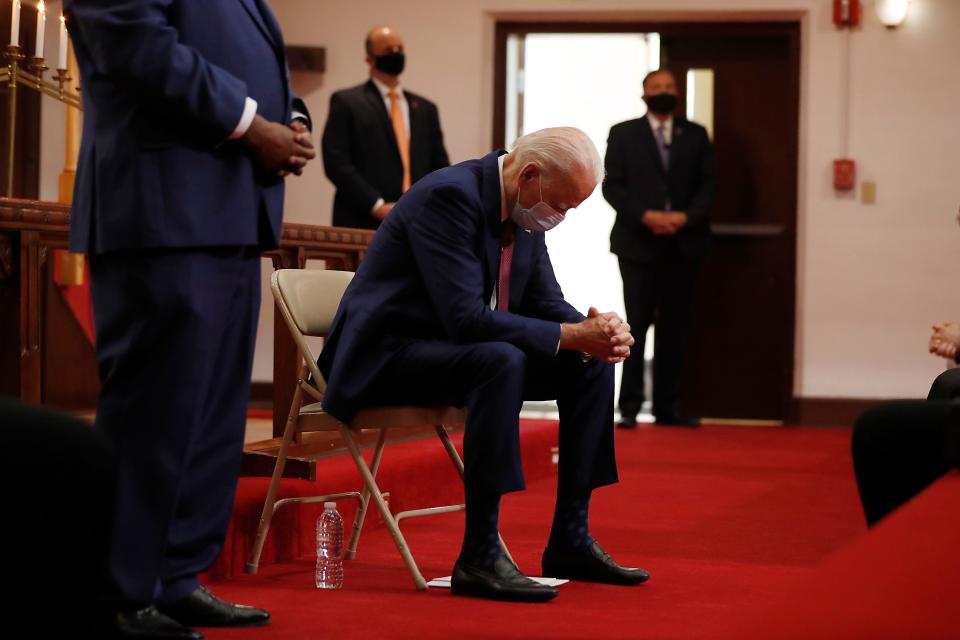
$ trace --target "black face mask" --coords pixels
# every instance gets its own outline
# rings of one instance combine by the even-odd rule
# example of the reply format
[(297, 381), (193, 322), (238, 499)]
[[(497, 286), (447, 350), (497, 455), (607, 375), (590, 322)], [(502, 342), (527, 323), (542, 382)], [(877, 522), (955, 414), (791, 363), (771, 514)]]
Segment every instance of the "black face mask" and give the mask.
[(651, 111), (661, 114), (668, 114), (673, 112), (677, 104), (677, 95), (662, 93), (643, 97)]
[(375, 57), (374, 67), (379, 70), (390, 75), (397, 76), (403, 72), (405, 65), (405, 54), (402, 52), (395, 52)]

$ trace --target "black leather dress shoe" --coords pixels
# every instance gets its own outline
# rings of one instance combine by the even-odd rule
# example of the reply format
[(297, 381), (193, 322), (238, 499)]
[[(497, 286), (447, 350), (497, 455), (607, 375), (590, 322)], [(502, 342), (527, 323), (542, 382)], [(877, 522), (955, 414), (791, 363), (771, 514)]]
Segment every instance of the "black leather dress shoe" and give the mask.
[(658, 426), (671, 426), (678, 427), (695, 428), (700, 426), (700, 422), (699, 419), (687, 417), (680, 414), (667, 414), (663, 415), (656, 415), (655, 421)]
[(527, 602), (544, 602), (552, 599), (560, 593), (556, 587), (543, 585), (523, 575), (516, 566), (502, 555), (495, 561), (492, 570), (485, 570), (468, 565), (459, 561), (455, 565), (451, 580), (451, 592), (456, 595), (461, 595), (508, 601)]
[(118, 611), (112, 618), (105, 633), (97, 636), (113, 639), (172, 640), (203, 640), (204, 636), (200, 632), (183, 625), (160, 612), (154, 605), (139, 609)]
[(542, 567), (543, 575), (558, 578), (619, 585), (637, 585), (649, 579), (651, 575), (642, 569), (623, 567), (617, 564), (595, 540), (587, 549), (581, 552), (569, 551), (559, 552), (546, 548), (542, 557)]
[(270, 616), (267, 611), (253, 607), (229, 603), (217, 597), (201, 585), (193, 593), (170, 605), (160, 606), (162, 613), (182, 624), (201, 627), (229, 627), (261, 625), (269, 622)]
[(636, 416), (623, 415), (619, 421), (615, 423), (618, 428), (633, 429), (637, 428)]

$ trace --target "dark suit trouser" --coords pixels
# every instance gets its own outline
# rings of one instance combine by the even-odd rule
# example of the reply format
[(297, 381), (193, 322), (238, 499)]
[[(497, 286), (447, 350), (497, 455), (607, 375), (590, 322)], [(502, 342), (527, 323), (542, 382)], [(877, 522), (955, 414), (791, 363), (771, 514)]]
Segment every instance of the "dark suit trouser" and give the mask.
[(232, 508), (241, 459), (260, 294), (259, 252), (251, 249), (223, 248), (204, 250), (168, 250), (115, 253), (91, 257), (92, 288), (97, 336), (97, 355), (102, 388), (98, 403), (97, 426), (115, 442), (119, 457), (118, 486), (108, 565), (107, 599), (128, 603), (172, 602), (190, 593), (199, 585), (196, 575), (211, 566), (222, 548)]
[(461, 344), (439, 341), (421, 341), (407, 346), (392, 359), (380, 382), (380, 392), (373, 404), (403, 404), (416, 406), (449, 405), (467, 407), (467, 421), (464, 441), (465, 491), (469, 500), (496, 496), (525, 488), (519, 442), (519, 412), (524, 399), (557, 399), (560, 419), (559, 439), (560, 453), (558, 491), (565, 495), (617, 482), (613, 435), (613, 366), (601, 361), (582, 362), (578, 353), (564, 352), (555, 357), (530, 357), (512, 344), (497, 342)]
[(649, 261), (637, 261), (620, 258), (619, 263), (623, 283), (626, 314), (636, 343), (630, 351), (635, 355), (624, 362), (618, 403), (622, 415), (634, 416), (641, 411), (644, 400), (644, 353), (646, 334), (651, 323), (655, 325), (653, 375), (653, 415), (665, 416), (677, 413), (683, 364), (687, 348), (693, 288), (699, 260), (684, 258), (672, 243), (662, 249), (656, 259)]
[(11, 590), (6, 598), (8, 610), (37, 629), (35, 637), (82, 639), (95, 638), (95, 592), (89, 588), (92, 580), (102, 573), (106, 554), (115, 482), (115, 455), (108, 441), (86, 422), (41, 408), (23, 405), (15, 401), (0, 399), (0, 432), (4, 445), (0, 473), (5, 489), (0, 505), (6, 515), (2, 535), (5, 558), (4, 576)]
[(853, 460), (860, 497), (868, 524), (872, 525), (913, 497), (949, 470), (956, 455), (955, 447), (958, 409), (960, 405), (946, 400), (908, 400), (886, 402), (870, 409), (860, 416), (855, 424), (852, 442)]

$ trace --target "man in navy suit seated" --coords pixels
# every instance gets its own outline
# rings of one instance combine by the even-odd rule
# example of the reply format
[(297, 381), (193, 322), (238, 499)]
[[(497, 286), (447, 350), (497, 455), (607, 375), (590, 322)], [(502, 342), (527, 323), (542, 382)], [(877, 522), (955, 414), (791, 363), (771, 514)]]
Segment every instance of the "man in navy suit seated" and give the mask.
[(510, 154), (500, 151), (435, 172), (414, 185), (398, 202), (377, 233), (364, 260), (345, 293), (318, 363), (329, 385), (323, 407), (339, 419), (349, 422), (361, 407), (376, 405), (456, 405), (468, 408), (464, 443), (466, 523), (463, 545), (452, 575), (452, 593), (507, 600), (546, 601), (558, 595), (556, 588), (541, 585), (526, 577), (503, 555), (497, 538), (500, 495), (525, 488), (519, 446), (519, 412), (524, 399), (557, 398), (560, 416), (560, 454), (558, 492), (552, 531), (542, 559), (543, 575), (619, 584), (637, 584), (650, 577), (644, 570), (619, 567), (590, 536), (587, 520), (591, 490), (617, 481), (613, 437), (613, 364), (625, 360), (634, 341), (627, 325), (615, 314), (590, 309), (585, 317), (564, 300), (548, 255), (543, 235), (594, 192), (604, 173), (597, 149), (584, 133), (571, 127), (542, 130), (520, 138)]
[(193, 627), (263, 624), (270, 619), (266, 611), (224, 602), (205, 589), (196, 578), (219, 556), (230, 518), (242, 451), (260, 295), (260, 252), (279, 243), (285, 175), (298, 174), (314, 155), (305, 106), (291, 95), (280, 28), (263, 0), (65, 0), (64, 10), (79, 64), (85, 111), (71, 226), (71, 250), (89, 254), (101, 387), (95, 423), (117, 447), (119, 464), (104, 597), (111, 610), (108, 626), (98, 637), (203, 638)]

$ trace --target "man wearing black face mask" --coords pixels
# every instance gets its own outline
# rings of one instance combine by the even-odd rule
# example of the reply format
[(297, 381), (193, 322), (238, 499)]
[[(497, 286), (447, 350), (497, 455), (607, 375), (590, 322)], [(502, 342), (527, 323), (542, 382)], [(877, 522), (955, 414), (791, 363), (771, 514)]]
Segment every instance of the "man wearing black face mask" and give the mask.
[(322, 154), (326, 174), (337, 188), (333, 210), (333, 224), (337, 226), (375, 229), (389, 213), (397, 199), (415, 182), (426, 174), (449, 165), (436, 106), (428, 100), (402, 88), (398, 80), (405, 67), (404, 47), (399, 33), (391, 27), (378, 27), (369, 32), (365, 41), (366, 61), (370, 68), (370, 79), (364, 84), (334, 93), (331, 98), (329, 114), (322, 138)]
[[(673, 114), (677, 101), (676, 81), (670, 70), (656, 70), (647, 75), (643, 82), (643, 99), (648, 107), (647, 116), (615, 125), (610, 129), (605, 164), (607, 175), (602, 192), (617, 214), (611, 237), (611, 251), (618, 256), (623, 281), (626, 316), (637, 342), (634, 352), (643, 354), (645, 334), (650, 324), (655, 323), (653, 410), (658, 425), (697, 426), (698, 422), (679, 413), (680, 382), (690, 318), (691, 297), (699, 259), (707, 252), (711, 240), (707, 215), (715, 189), (714, 155), (705, 128)], [(642, 356), (625, 361), (619, 400), (622, 427), (633, 428), (644, 400), (644, 364)]]

